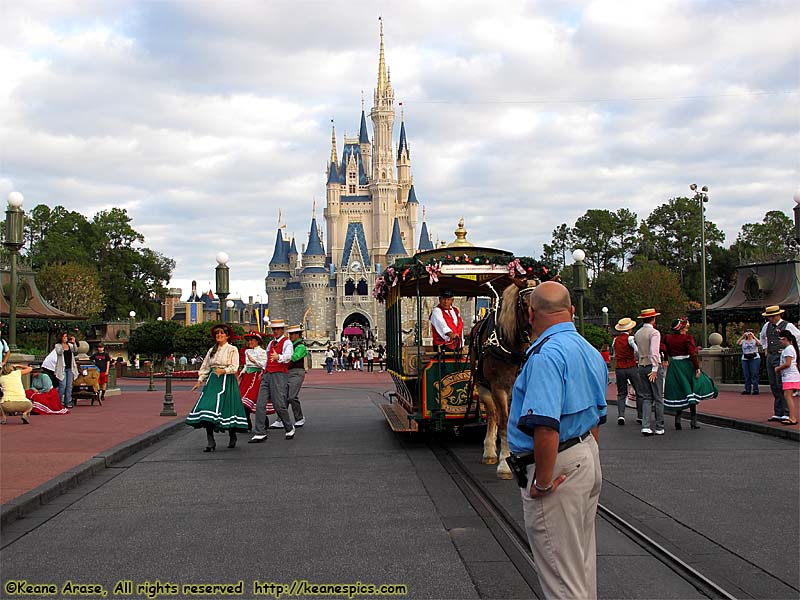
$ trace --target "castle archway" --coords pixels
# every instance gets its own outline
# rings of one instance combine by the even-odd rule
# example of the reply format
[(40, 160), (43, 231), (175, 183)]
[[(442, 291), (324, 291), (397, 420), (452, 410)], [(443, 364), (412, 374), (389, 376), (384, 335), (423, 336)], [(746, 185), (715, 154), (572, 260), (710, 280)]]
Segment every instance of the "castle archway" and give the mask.
[(370, 323), (369, 317), (362, 313), (358, 312), (353, 312), (345, 318), (340, 334), (340, 338), (344, 341), (357, 342), (366, 342), (373, 339), (372, 327)]

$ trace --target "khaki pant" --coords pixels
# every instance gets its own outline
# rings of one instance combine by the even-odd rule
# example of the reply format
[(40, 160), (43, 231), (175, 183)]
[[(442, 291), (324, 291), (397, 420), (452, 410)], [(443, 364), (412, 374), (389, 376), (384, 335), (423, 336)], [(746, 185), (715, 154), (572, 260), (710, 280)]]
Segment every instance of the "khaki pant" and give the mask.
[(2, 402), (0, 402), (0, 420), (5, 421), (8, 414), (15, 412), (19, 412), (26, 416), (30, 414), (33, 406), (31, 401), (26, 399), (27, 400), (13, 400)]
[(530, 498), (530, 489), (534, 477), (535, 465), (528, 465), (529, 488), (521, 491), (525, 525), (544, 598), (597, 599), (595, 521), (602, 481), (598, 446), (593, 436), (589, 435), (584, 441), (558, 454), (554, 471), (554, 478), (563, 473), (567, 474), (566, 480), (552, 493), (540, 498)]

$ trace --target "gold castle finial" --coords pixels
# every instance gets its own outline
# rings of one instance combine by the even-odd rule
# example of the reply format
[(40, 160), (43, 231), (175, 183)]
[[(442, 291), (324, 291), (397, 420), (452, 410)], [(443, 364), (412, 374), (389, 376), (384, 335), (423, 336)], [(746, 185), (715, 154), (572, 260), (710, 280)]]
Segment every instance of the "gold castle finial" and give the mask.
[(464, 227), (464, 219), (463, 217), (459, 219), (457, 228), (455, 231), (456, 239), (447, 246), (449, 247), (471, 247), (474, 245), (466, 240), (467, 231)]
[(387, 73), (386, 72), (385, 56), (384, 52), (383, 27), (382, 17), (379, 17), (380, 27), (380, 48), (379, 59), (378, 82), (378, 93), (381, 94), (385, 91), (388, 85)]
[(312, 196), (312, 218), (315, 218), (316, 216), (316, 200), (315, 196)]
[(336, 143), (335, 128), (333, 119), (331, 119), (332, 130), (331, 135), (331, 162), (338, 165), (338, 161)]
[(365, 101), (364, 92), (365, 91), (361, 90), (361, 96), (362, 112), (364, 112), (365, 108)]

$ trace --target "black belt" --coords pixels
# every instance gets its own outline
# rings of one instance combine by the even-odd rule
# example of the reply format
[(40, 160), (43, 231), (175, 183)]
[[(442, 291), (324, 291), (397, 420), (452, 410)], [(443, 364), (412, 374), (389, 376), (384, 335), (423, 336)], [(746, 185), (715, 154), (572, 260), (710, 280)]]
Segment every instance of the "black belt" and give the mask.
[[(560, 442), (558, 446), (558, 454), (572, 447), (586, 439), (591, 434), (591, 430), (579, 436)], [(529, 452), (531, 453), (517, 456), (517, 460), (523, 465), (527, 465), (535, 463), (534, 452)]]

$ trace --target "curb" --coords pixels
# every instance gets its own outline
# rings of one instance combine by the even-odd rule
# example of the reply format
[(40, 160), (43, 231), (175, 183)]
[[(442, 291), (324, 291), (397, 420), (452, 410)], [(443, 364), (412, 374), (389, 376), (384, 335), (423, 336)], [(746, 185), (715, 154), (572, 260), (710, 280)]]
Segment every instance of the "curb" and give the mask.
[[(734, 418), (721, 416), (698, 412), (697, 417), (700, 422), (712, 425), (744, 431), (765, 435), (797, 442), (800, 441), (800, 431), (785, 428), (781, 429), (771, 426), (759, 423), (734, 419)], [(608, 405), (616, 406), (618, 402), (614, 399), (606, 399)], [(674, 415), (674, 411), (664, 409), (665, 414)]]
[(85, 462), (70, 469), (48, 481), (0, 506), (0, 526), (7, 526), (81, 484), (105, 469), (128, 458), (138, 452), (177, 432), (185, 426), (184, 418), (181, 417), (101, 452)]

